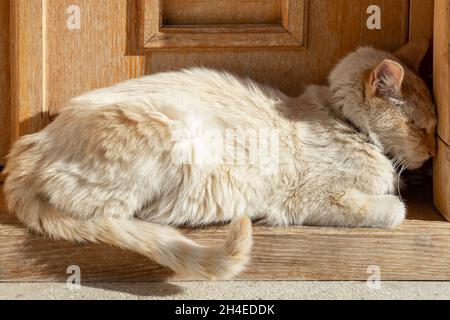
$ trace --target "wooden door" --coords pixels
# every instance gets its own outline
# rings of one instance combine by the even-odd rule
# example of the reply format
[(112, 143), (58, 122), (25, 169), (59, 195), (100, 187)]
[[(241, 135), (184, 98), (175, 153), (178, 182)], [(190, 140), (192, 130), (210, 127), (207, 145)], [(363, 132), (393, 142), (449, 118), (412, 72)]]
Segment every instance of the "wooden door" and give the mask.
[[(150, 73), (196, 65), (228, 70), (278, 87), (291, 96), (300, 93), (304, 83), (323, 83), (332, 67), (343, 55), (361, 45), (371, 45), (388, 50), (395, 50), (414, 37), (432, 37), (433, 0), (244, 0), (53, 0), (17, 0), (12, 2), (13, 45), (12, 96), (13, 139), (23, 134), (33, 132), (44, 126), (70, 98), (86, 91)], [(367, 26), (368, 8), (376, 4), (381, 10), (381, 29), (369, 30)]]

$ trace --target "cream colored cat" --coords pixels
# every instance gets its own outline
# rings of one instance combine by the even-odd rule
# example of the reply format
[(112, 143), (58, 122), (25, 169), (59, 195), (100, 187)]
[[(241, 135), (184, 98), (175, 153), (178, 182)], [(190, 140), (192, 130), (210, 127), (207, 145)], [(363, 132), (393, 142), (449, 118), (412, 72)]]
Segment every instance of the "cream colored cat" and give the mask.
[[(41, 132), (23, 137), (12, 148), (6, 169), (5, 191), (9, 208), (30, 229), (57, 239), (103, 242), (140, 253), (184, 276), (200, 278), (229, 278), (239, 273), (249, 260), (252, 242), (250, 220), (259, 220), (273, 226), (306, 225), (352, 227), (396, 227), (405, 218), (405, 206), (396, 194), (398, 178), (397, 167), (418, 168), (435, 153), (434, 135), (436, 120), (432, 99), (423, 81), (414, 72), (429, 46), (421, 41), (406, 46), (394, 55), (370, 48), (362, 48), (343, 59), (329, 76), (330, 87), (310, 86), (299, 98), (290, 98), (277, 90), (221, 72), (199, 68), (152, 75), (88, 93), (72, 100), (56, 119)], [(171, 226), (186, 225), (195, 226), (232, 221), (227, 239), (218, 247), (200, 246), (182, 235)]]

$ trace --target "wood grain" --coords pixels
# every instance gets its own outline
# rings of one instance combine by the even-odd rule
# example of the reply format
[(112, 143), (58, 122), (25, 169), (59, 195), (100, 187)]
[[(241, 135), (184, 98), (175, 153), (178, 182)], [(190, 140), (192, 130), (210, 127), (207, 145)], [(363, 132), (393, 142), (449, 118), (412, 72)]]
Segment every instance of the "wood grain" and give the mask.
[[(428, 196), (423, 200), (423, 189), (419, 196), (412, 195), (408, 202), (409, 210), (409, 220), (396, 230), (362, 229), (346, 229), (303, 227), (277, 228), (254, 227), (254, 245), (251, 264), (238, 279), (253, 280), (368, 280), (367, 268), (372, 265), (380, 266), (382, 280), (450, 280), (450, 224), (444, 221), (432, 206)], [(174, 277), (170, 271), (155, 264), (142, 256), (99, 244), (89, 244), (77, 245), (62, 241), (53, 241), (29, 234), (12, 215), (6, 212), (5, 204), (0, 202), (0, 281), (63, 281), (67, 279), (66, 268), (71, 265), (78, 265), (81, 269), (82, 281), (142, 281), (167, 279)], [(185, 234), (203, 244), (212, 245), (224, 239), (227, 227), (212, 227), (203, 229), (184, 229)]]
[[(69, 99), (84, 92), (97, 88), (111, 85), (125, 80), (143, 75), (145, 68), (145, 60), (151, 57), (131, 56), (127, 54), (127, 37), (129, 33), (127, 18), (130, 10), (133, 5), (133, 1), (119, 0), (96, 1), (84, 0), (46, 0), (47, 6), (47, 36), (48, 56), (46, 63), (49, 90), (51, 94), (47, 95), (46, 99), (50, 117), (54, 117)], [(81, 15), (81, 30), (71, 30), (66, 27), (66, 21), (68, 17), (66, 10), (68, 6), (76, 4), (80, 7)]]
[(146, 43), (152, 39), (160, 30), (163, 26), (163, 21), (162, 0), (153, 0), (155, 1), (147, 0), (137, 0), (139, 3), (140, 9), (144, 12), (140, 18), (145, 18), (139, 22), (140, 25), (143, 30), (141, 32), (143, 35), (143, 42), (139, 43), (140, 51), (144, 51)]
[(410, 20), (409, 37), (410, 41), (421, 39), (425, 38), (431, 41), (433, 40), (434, 18), (434, 0), (410, 0)]
[(296, 1), (289, 0), (284, 2), (282, 6), (282, 19), (283, 25), (298, 43), (301, 43), (304, 48), (306, 46), (306, 42), (308, 15), (308, 4), (310, 0)]
[(449, 72), (450, 58), (449, 54), (450, 36), (449, 30), (450, 4), (450, 0), (435, 0), (434, 39), (434, 69), (433, 74), (434, 90), (434, 94), (438, 112), (438, 154), (434, 163), (434, 201), (436, 206), (443, 215), (450, 221), (450, 154), (448, 146), (450, 141), (450, 118), (449, 103), (450, 85)]
[[(434, 0), (410, 0), (410, 17), (409, 40), (413, 41), (421, 39), (428, 39), (431, 45), (433, 43), (434, 27)], [(432, 88), (433, 78), (433, 51), (431, 47), (429, 51), (422, 62), (419, 72), (430, 88)]]
[[(184, 30), (188, 29), (186, 33), (179, 33), (183, 28), (180, 28), (176, 27), (165, 27), (159, 32), (155, 34), (145, 43), (144, 48), (152, 51), (160, 49), (164, 50), (173, 49), (190, 49), (235, 48), (242, 47), (261, 48), (266, 49), (271, 47), (284, 48), (292, 47), (295, 48), (302, 48), (302, 42), (293, 36), (288, 30), (283, 27), (262, 27), (258, 28), (252, 27), (248, 28), (244, 26), (220, 27), (221, 29), (211, 30), (211, 28), (195, 27), (187, 29), (185, 26)], [(237, 34), (235, 30), (241, 31)], [(274, 32), (268, 34), (269, 30)]]
[(450, 85), (449, 72), (450, 58), (449, 54), (450, 36), (450, 23), (449, 25), (450, 13), (449, 9), (450, 1), (448, 0), (435, 0), (435, 16), (434, 51), (434, 93), (438, 111), (438, 134), (441, 139), (448, 144), (450, 143), (450, 116), (449, 103)]
[(5, 164), (5, 156), (7, 155), (11, 141), (11, 116), (10, 112), (11, 100), (11, 84), (10, 61), (10, 1), (0, 1), (0, 166)]
[(170, 25), (227, 24), (281, 24), (281, 9), (282, 3), (290, 2), (285, 0), (236, 0), (232, 1), (226, 0), (193, 1), (179, 0), (162, 0), (163, 16), (163, 25)]
[[(12, 126), (12, 139), (16, 140), (21, 135), (38, 131), (50, 121), (71, 97), (96, 88), (106, 86), (142, 75), (145, 69), (144, 57), (124, 55), (129, 51), (127, 47), (127, 37), (130, 33), (127, 22), (131, 2), (125, 0), (91, 1), (86, 0), (70, 1), (49, 0), (41, 1), (18, 0), (11, 2), (12, 50), (11, 76), (12, 88), (11, 120)], [(81, 30), (69, 30), (66, 25), (68, 17), (67, 10), (68, 5), (79, 5), (81, 13)]]
[(436, 206), (443, 215), (450, 221), (450, 147), (444, 142), (440, 139), (438, 139), (438, 153), (435, 159), (434, 164), (434, 201)]
[(45, 52), (45, 36), (43, 20), (45, 9), (45, 1), (38, 1), (19, 0), (11, 2), (11, 113), (11, 130), (12, 140), (16, 140), (19, 136), (37, 131), (44, 127), (48, 122), (48, 116), (45, 103), (46, 89), (46, 82), (45, 77), (46, 71), (44, 63)]

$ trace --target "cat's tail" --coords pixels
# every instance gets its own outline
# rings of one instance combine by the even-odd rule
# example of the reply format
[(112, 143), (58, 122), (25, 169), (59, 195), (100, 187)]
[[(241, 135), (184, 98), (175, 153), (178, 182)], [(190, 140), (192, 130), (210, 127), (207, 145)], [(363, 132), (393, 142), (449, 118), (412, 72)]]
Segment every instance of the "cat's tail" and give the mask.
[(217, 246), (202, 246), (189, 239), (172, 227), (146, 222), (135, 218), (131, 219), (105, 218), (107, 217), (88, 219), (84, 220), (71, 217), (50, 206), (42, 199), (33, 196), (27, 202), (15, 203), (14, 209), (19, 219), (31, 229), (55, 239), (60, 239), (78, 242), (101, 242), (139, 253), (151, 259), (164, 266), (171, 268), (179, 276), (197, 279), (229, 279), (241, 272), (249, 261), (252, 244), (252, 231), (250, 218), (245, 217), (237, 218), (231, 222), (226, 240)]

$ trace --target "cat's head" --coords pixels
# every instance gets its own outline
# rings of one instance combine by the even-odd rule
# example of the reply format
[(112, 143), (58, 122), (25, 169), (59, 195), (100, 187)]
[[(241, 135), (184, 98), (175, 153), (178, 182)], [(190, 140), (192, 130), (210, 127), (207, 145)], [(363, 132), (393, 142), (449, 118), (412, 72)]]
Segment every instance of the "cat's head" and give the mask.
[(422, 166), (424, 162), (434, 156), (436, 152), (435, 132), (437, 123), (435, 108), (431, 95), (425, 83), (416, 73), (428, 49), (428, 41), (422, 40), (408, 44), (393, 54), (371, 48), (361, 48), (345, 57), (330, 74), (329, 81), (336, 105), (336, 109), (344, 116), (365, 132), (384, 149), (385, 153), (409, 169), (416, 169)]

